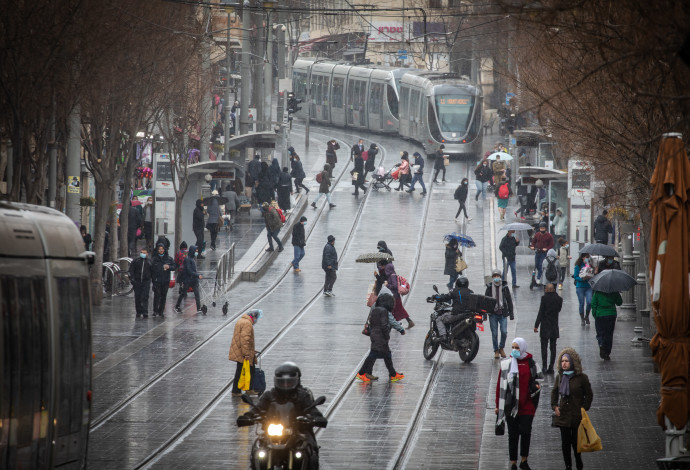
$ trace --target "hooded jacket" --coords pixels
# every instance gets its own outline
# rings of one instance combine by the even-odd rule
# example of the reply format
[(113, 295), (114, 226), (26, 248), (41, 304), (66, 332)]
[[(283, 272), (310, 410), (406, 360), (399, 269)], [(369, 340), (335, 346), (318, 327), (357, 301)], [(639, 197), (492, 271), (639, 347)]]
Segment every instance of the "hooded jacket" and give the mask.
[[(552, 248), (548, 250), (547, 255), (542, 264), (542, 271), (547, 281), (554, 283), (558, 282), (558, 278), (560, 267), (560, 263), (556, 251)], [(549, 263), (553, 263), (556, 270), (556, 277), (552, 279), (546, 278), (546, 270), (549, 264)]]
[(454, 194), (454, 199), (458, 200), (460, 204), (461, 203), (465, 203), (466, 199), (467, 199), (468, 193), (469, 187), (468, 189), (469, 184), (465, 184), (461, 183), (456, 189), (455, 193)]
[(267, 230), (274, 232), (278, 230), (282, 227), (282, 222), (280, 216), (277, 212), (275, 208), (269, 205), (267, 208), (262, 208), (261, 214), (264, 219)]
[(304, 224), (298, 222), (293, 226), (292, 235), (292, 245), (302, 247), (306, 245)]
[(327, 164), (324, 165), (324, 170), (321, 172), (322, 178), (319, 188), (319, 193), (329, 193), (329, 188), (331, 184), (330, 177), (330, 172), (331, 166)]
[(540, 338), (559, 338), (559, 324), (558, 326), (559, 314), (562, 307), (563, 299), (555, 292), (547, 292), (542, 296), (538, 313), (535, 323), (534, 328), (539, 328), (541, 324), (540, 334)]
[[(560, 216), (556, 214), (553, 220), (553, 226), (554, 232), (557, 236), (562, 235), (566, 235), (566, 229), (567, 221), (565, 215)], [(564, 213), (562, 208), (558, 207), (556, 212), (560, 211), (563, 215)]]
[(394, 266), (392, 263), (388, 263), (385, 267), (384, 271), (388, 285), (387, 283), (388, 288), (393, 294), (395, 296), (399, 295), (398, 288), (399, 286), (397, 272), (396, 274)]
[[(165, 248), (165, 244), (159, 243), (156, 246), (156, 250), (152, 256), (151, 278), (154, 284), (168, 284), (170, 280), (170, 273), (176, 270), (176, 265), (173, 259), (168, 254), (166, 250), (161, 256), (158, 252), (158, 247), (162, 246)], [(170, 267), (165, 271), (164, 266), (167, 264)]]
[(393, 255), (391, 251), (387, 246), (386, 242), (382, 240), (379, 240), (377, 244), (377, 248), (378, 252), (387, 253), (391, 255), (392, 256)]
[(328, 270), (328, 266), (331, 266), (333, 270), (338, 270), (338, 264), (337, 253), (335, 247), (330, 243), (326, 243), (323, 250), (322, 259), (322, 270)]
[(278, 184), (281, 171), (280, 165), (277, 159), (278, 158), (274, 158), (271, 163), (270, 167), (269, 168), (269, 172), (272, 184), (273, 184), (275, 188)]
[(218, 197), (211, 197), (207, 199), (208, 203), (207, 209), (208, 219), (208, 224), (218, 224), (221, 213), (219, 201)]
[(391, 352), (388, 344), (390, 337), (389, 312), (393, 311), (394, 301), (392, 297), (388, 295), (381, 295), (377, 301), (369, 316), (371, 350), (381, 352)]
[(229, 352), (228, 359), (242, 364), (245, 356), (248, 357), (251, 364), (255, 364), (255, 357), (256, 353), (255, 349), (254, 330), (254, 318), (248, 314), (243, 314), (236, 322)]
[(258, 180), (261, 169), (261, 164), (260, 157), (256, 156), (255, 157), (255, 158), (249, 162), (248, 167), (248, 172), (254, 180)]
[(329, 165), (329, 168), (334, 166), (337, 162), (337, 157), (336, 150), (340, 149), (339, 144), (334, 140), (332, 140), (327, 143), (326, 157), (326, 161)]
[(199, 231), (203, 231), (204, 227), (204, 216), (202, 200), (197, 198), (195, 208), (193, 212), (193, 231), (195, 232)]
[(378, 153), (378, 147), (372, 143), (368, 150), (368, 158), (365, 163), (365, 170), (372, 173), (376, 168), (375, 162), (375, 158)]
[(603, 215), (599, 215), (595, 220), (594, 225), (594, 239), (598, 242), (608, 243), (609, 235), (613, 230), (611, 223), (608, 218)]
[(290, 175), (296, 179), (303, 179), (306, 177), (301, 160), (293, 158), (291, 158), (291, 171)]
[(446, 244), (445, 254), (444, 275), (453, 275), (457, 274), (456, 265), (457, 257), (462, 255), (458, 250), (458, 244)]
[[(551, 391), (551, 408), (559, 407), (560, 416), (554, 418), (554, 425), (561, 427), (578, 428), (581, 420), (581, 408), (589, 410), (592, 402), (593, 396), (591, 385), (587, 375), (583, 373), (580, 356), (573, 348), (565, 348), (558, 354), (557, 367), (558, 375)], [(566, 353), (571, 357), (574, 373), (570, 379), (570, 395), (567, 397), (560, 396), (559, 389), (563, 375), (563, 371), (561, 363), (562, 356)]]
[(196, 252), (197, 248), (196, 245), (191, 245), (188, 251), (189, 255), (184, 258), (180, 282), (182, 282), (188, 286), (194, 286), (198, 284), (199, 276), (197, 270), (196, 263), (194, 257), (190, 255)]

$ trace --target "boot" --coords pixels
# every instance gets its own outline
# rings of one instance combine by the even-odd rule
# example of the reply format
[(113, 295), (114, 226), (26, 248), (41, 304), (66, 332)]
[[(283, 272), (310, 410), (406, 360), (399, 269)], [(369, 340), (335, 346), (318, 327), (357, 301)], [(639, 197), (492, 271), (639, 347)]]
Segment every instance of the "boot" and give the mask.
[(581, 319), (581, 326), (584, 326), (585, 324), (584, 314), (581, 311), (580, 315)]
[(408, 325), (407, 329), (409, 329), (415, 326), (415, 323), (408, 317), (407, 319)]

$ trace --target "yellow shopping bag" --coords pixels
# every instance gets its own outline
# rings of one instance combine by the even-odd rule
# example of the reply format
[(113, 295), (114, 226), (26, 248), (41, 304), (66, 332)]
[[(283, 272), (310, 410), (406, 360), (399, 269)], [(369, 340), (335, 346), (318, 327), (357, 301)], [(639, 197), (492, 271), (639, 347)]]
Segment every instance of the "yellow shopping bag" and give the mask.
[(248, 360), (244, 360), (244, 361), (240, 377), (238, 383), (238, 388), (241, 390), (249, 390), (250, 386), (251, 379), (250, 372), (250, 365)]
[(578, 431), (578, 443), (577, 448), (578, 452), (592, 452), (599, 451), (603, 449), (602, 443), (600, 438), (593, 427), (589, 418), (584, 408), (581, 409), (582, 419)]

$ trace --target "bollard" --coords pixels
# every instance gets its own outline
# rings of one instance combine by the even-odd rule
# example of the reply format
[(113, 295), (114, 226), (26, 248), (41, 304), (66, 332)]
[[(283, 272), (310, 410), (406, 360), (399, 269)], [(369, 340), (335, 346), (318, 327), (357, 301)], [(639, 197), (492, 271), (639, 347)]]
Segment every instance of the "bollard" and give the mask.
[(641, 310), (647, 309), (646, 277), (646, 276), (643, 272), (639, 272), (636, 277), (637, 285), (634, 287), (635, 291), (635, 295), (637, 311), (638, 324), (644, 326), (643, 321)]
[[(635, 261), (632, 255), (632, 235), (628, 233), (622, 237), (621, 245), (621, 251), (623, 256), (621, 269), (635, 279)], [(635, 321), (639, 325), (640, 323), (634, 299), (634, 288), (633, 288), (621, 293), (623, 301), (621, 308), (623, 315), (622, 321)]]

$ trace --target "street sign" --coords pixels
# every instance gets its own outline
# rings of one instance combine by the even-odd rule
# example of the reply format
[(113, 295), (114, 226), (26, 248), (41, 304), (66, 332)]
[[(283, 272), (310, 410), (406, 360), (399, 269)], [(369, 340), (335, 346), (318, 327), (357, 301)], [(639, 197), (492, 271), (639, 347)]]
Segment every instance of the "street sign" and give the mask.
[(509, 92), (507, 92), (505, 96), (505, 103), (506, 105), (510, 105), (510, 99), (516, 96), (515, 93)]
[(401, 60), (407, 60), (408, 56), (407, 58), (408, 51), (404, 49), (402, 49), (398, 51), (398, 58)]
[(153, 156), (154, 170), (154, 211), (155, 217), (154, 232), (156, 236), (163, 235), (169, 237), (174, 237), (175, 222), (175, 204), (176, 196), (173, 185), (173, 172), (169, 154), (163, 153), (155, 153)]

